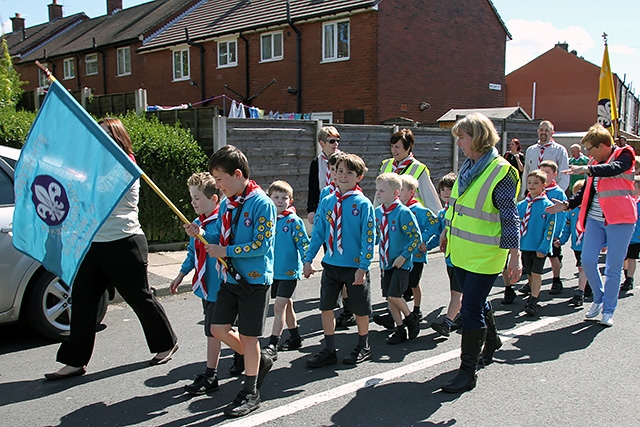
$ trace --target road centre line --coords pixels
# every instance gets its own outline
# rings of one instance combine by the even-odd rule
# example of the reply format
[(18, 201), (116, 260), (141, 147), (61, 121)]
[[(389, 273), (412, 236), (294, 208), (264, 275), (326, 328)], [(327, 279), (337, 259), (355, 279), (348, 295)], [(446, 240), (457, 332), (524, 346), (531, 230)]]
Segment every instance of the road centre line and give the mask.
[[(329, 390), (297, 400), (285, 405), (252, 415), (224, 424), (225, 427), (257, 426), (285, 416), (290, 415), (321, 403), (333, 400), (364, 388), (373, 387), (383, 382), (387, 382), (407, 375), (448, 361), (460, 356), (460, 349), (455, 349), (447, 352), (384, 372), (357, 380)], [(527, 334), (561, 320), (556, 317), (546, 317), (539, 320), (500, 334), (504, 343), (521, 336)]]

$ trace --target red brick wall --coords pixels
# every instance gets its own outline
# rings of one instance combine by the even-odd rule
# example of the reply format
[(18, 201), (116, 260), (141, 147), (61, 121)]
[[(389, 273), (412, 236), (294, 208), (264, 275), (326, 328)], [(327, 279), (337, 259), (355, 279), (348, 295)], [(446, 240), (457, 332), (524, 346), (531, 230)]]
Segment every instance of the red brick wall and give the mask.
[(535, 119), (547, 119), (553, 122), (556, 131), (583, 131), (596, 122), (597, 116), (597, 104), (600, 67), (584, 60), (558, 47), (556, 47), (506, 76), (507, 88), (507, 105), (512, 106), (520, 105), (530, 116), (532, 112), (533, 82), (536, 82), (536, 96)]

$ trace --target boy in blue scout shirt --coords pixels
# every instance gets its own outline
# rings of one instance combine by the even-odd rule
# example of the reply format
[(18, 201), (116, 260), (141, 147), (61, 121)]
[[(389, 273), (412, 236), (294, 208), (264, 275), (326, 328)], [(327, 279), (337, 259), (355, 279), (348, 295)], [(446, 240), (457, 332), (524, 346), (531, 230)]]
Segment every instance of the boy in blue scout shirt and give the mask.
[(531, 291), (531, 295), (525, 307), (525, 312), (530, 316), (536, 315), (539, 309), (538, 300), (540, 291), (542, 274), (546, 255), (551, 251), (556, 221), (556, 215), (547, 213), (545, 208), (554, 204), (546, 196), (544, 190), (546, 185), (547, 175), (542, 170), (534, 170), (527, 175), (527, 188), (529, 195), (516, 206), (521, 220), (520, 235), (521, 233), (520, 244), (522, 263), (528, 274), (528, 280)]
[[(185, 391), (190, 394), (199, 395), (218, 389), (218, 381), (217, 370), (221, 348), (221, 342), (212, 335), (211, 328), (220, 281), (216, 270), (215, 259), (208, 257), (201, 241), (191, 237), (187, 249), (187, 255), (176, 278), (170, 283), (170, 291), (175, 294), (184, 278), (190, 271), (195, 270), (192, 286), (194, 294), (202, 299), (204, 315), (205, 315), (204, 328), (207, 339), (207, 358), (205, 371), (197, 376), (193, 383), (184, 387)], [(222, 196), (213, 178), (207, 171), (203, 173), (194, 173), (187, 181), (192, 206), (199, 216), (193, 223), (205, 230), (212, 230), (218, 218), (219, 202)]]
[[(219, 260), (217, 265), (222, 283), (219, 290), (212, 328), (214, 336), (238, 353), (244, 355), (245, 379), (243, 387), (234, 400), (224, 410), (225, 416), (236, 417), (245, 415), (260, 407), (260, 395), (258, 390), (273, 364), (272, 358), (265, 352), (261, 353), (258, 338), (263, 332), (269, 298), (268, 290), (273, 280), (274, 237), (276, 217), (276, 208), (271, 200), (254, 181), (250, 180), (250, 168), (246, 157), (236, 146), (226, 145), (213, 154), (209, 161), (209, 171), (216, 181), (218, 188), (227, 196), (226, 203), (222, 203), (213, 233), (205, 232), (204, 237), (210, 244), (205, 246), (208, 255)], [(186, 227), (188, 234), (195, 236), (200, 230)], [(230, 327), (237, 317), (238, 332)]]
[[(299, 333), (292, 297), (303, 268), (302, 260), (309, 244), (309, 239), (302, 219), (296, 214), (296, 210), (293, 204), (293, 188), (285, 181), (274, 181), (268, 189), (269, 196), (276, 206), (277, 212), (277, 217), (274, 252), (274, 279), (271, 289), (271, 297), (275, 298), (274, 307), (274, 320), (269, 343), (264, 349), (276, 360), (278, 350), (293, 350), (301, 347), (302, 340)], [(286, 322), (289, 332), (289, 337), (284, 343), (280, 344), (280, 339)]]
[[(579, 307), (583, 305), (585, 296), (585, 291), (587, 284), (587, 279), (581, 264), (582, 242), (582, 233), (577, 232), (577, 223), (581, 206), (579, 206), (566, 213), (566, 220), (558, 242), (554, 241), (554, 245), (564, 245), (571, 238), (571, 247), (574, 253), (576, 261), (576, 266), (579, 272), (578, 283), (578, 288), (569, 302), (569, 306)], [(583, 179), (575, 182), (572, 188), (572, 194), (577, 194), (585, 184), (585, 180)]]
[(358, 184), (362, 180), (367, 169), (363, 160), (355, 154), (347, 154), (338, 160), (336, 172), (337, 191), (320, 202), (314, 223), (310, 245), (305, 257), (304, 270), (305, 279), (315, 272), (311, 263), (323, 243), (327, 242), (327, 249), (322, 262), (324, 268), (321, 281), (320, 307), (324, 334), (324, 349), (307, 361), (307, 366), (313, 368), (337, 363), (337, 354), (334, 335), (335, 325), (334, 308), (343, 286), (346, 286), (351, 310), (356, 316), (358, 335), (358, 343), (350, 355), (343, 359), (343, 363), (354, 365), (372, 359), (368, 339), (369, 316), (371, 312), (370, 282), (368, 271), (373, 256), (375, 219), (373, 205), (363, 194)]
[(382, 294), (387, 299), (389, 308), (396, 327), (394, 333), (388, 338), (387, 343), (392, 345), (401, 343), (407, 340), (416, 338), (420, 330), (420, 319), (415, 313), (411, 312), (403, 296), (409, 285), (410, 270), (413, 266), (413, 256), (422, 242), (416, 219), (410, 209), (401, 203), (398, 197), (402, 186), (400, 176), (394, 173), (382, 173), (376, 179), (376, 199), (380, 204), (375, 211), (377, 235), (379, 244)]

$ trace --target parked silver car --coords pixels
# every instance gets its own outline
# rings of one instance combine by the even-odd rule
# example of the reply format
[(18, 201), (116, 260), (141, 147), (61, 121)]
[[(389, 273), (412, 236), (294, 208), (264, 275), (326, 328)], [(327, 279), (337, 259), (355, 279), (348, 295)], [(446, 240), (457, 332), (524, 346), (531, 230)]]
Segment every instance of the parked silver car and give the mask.
[[(61, 340), (69, 331), (69, 323), (72, 310), (70, 288), (33, 259), (17, 251), (12, 244), (12, 222), (14, 207), (14, 169), (20, 153), (18, 149), (0, 146), (0, 324), (16, 322), (20, 320), (27, 322), (39, 333), (52, 340)], [(106, 291), (100, 303), (97, 323), (104, 318), (108, 302), (108, 295)]]

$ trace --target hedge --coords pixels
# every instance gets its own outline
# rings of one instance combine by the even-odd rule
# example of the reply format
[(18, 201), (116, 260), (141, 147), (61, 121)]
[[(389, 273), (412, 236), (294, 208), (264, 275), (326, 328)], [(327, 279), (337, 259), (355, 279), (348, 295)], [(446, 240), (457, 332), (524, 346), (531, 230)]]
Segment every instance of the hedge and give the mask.
[(0, 109), (0, 145), (10, 146), (16, 148), (21, 148), (27, 138), (28, 132), (35, 118), (35, 113), (22, 110), (18, 111), (9, 107), (7, 108)]

